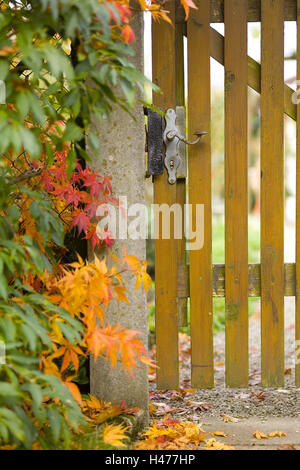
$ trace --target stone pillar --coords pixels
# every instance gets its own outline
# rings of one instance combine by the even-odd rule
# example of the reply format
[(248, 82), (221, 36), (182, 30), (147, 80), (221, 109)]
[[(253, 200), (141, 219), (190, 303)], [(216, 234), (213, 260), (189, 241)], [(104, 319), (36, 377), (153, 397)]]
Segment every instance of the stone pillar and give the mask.
[[(100, 149), (98, 158), (93, 157), (93, 166), (103, 175), (108, 175), (112, 177), (112, 185), (115, 196), (127, 196), (128, 206), (133, 203), (145, 203), (145, 138), (143, 109), (141, 105), (137, 105), (135, 110), (136, 122), (128, 114), (117, 108), (111, 113), (110, 119), (97, 126), (100, 137)], [(91, 393), (101, 399), (115, 403), (119, 403), (124, 399), (127, 406), (138, 406), (146, 411), (144, 423), (148, 420), (148, 386), (147, 367), (140, 363), (134, 371), (134, 379), (126, 374), (119, 363), (113, 370), (109, 364), (101, 358), (95, 363), (92, 357), (90, 364), (91, 376)], [(128, 280), (127, 285), (130, 304), (113, 305), (109, 307), (107, 317), (111, 324), (119, 324), (129, 329), (137, 330), (143, 333), (143, 341), (147, 344), (147, 321), (146, 298), (141, 286), (137, 292), (135, 288), (135, 280)], [(146, 258), (146, 247), (145, 240), (116, 240), (113, 246), (113, 252), (118, 256), (122, 256), (124, 245), (128, 254), (133, 254), (142, 259)], [(137, 55), (131, 60), (137, 68), (143, 71), (143, 14), (137, 15), (132, 26), (136, 36), (135, 50)]]

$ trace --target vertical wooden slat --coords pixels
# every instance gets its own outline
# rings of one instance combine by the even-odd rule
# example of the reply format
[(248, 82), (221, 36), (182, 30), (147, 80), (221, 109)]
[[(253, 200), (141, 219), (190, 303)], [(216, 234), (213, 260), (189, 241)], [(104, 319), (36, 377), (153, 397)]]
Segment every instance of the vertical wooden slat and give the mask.
[(247, 101), (248, 89), (247, 85), (248, 75), (247, 40), (247, 20), (248, 0), (226, 0), (224, 13), (225, 21), (225, 48), (224, 52), (225, 70), (225, 276), (226, 328), (226, 385), (230, 387), (246, 387), (248, 383), (248, 176), (248, 146)]
[[(171, 240), (155, 239), (155, 269), (156, 291), (156, 327), (157, 359), (158, 368), (157, 373), (157, 385), (159, 389), (175, 389), (179, 386), (178, 345), (177, 304), (176, 300), (177, 290), (177, 249), (178, 241), (173, 239), (171, 234)], [(176, 80), (175, 57), (175, 1), (167, 3), (173, 25), (162, 22), (152, 22), (153, 70), (153, 81), (162, 89), (162, 94), (156, 94), (153, 101), (155, 105), (165, 110), (176, 107)], [(176, 185), (170, 185), (165, 171), (163, 175), (154, 178), (154, 204), (165, 204), (170, 206), (176, 202)]]
[[(296, 124), (297, 132), (297, 148), (296, 152), (297, 156), (296, 171), (296, 314), (295, 329), (296, 351), (295, 381), (297, 387), (300, 387), (300, 101), (297, 107), (297, 120)], [(300, 80), (300, 15), (297, 18), (297, 80)], [(297, 11), (300, 12), (300, 0), (297, 0)]]
[(188, 53), (188, 116), (189, 138), (193, 140), (195, 131), (205, 131), (209, 132), (208, 136), (203, 137), (201, 143), (189, 147), (189, 203), (193, 205), (193, 211), (192, 224), (195, 231), (195, 222), (196, 204), (204, 204), (204, 245), (202, 249), (190, 251), (191, 342), (192, 346), (191, 360), (192, 370), (192, 386), (202, 388), (209, 388), (214, 386), (213, 365), (212, 306), (212, 234), (211, 207), (211, 160), (210, 127), (211, 110), (210, 91), (210, 0), (196, 0), (197, 10), (191, 9), (187, 27)]
[[(183, 23), (177, 23), (176, 21), (175, 28), (176, 54), (176, 104), (179, 106), (185, 106), (184, 85), (184, 32), (185, 28)], [(178, 242), (178, 266), (177, 273), (178, 279), (183, 277), (187, 278), (186, 253), (184, 231), (184, 217), (182, 220), (183, 223), (182, 228), (183, 237)], [(187, 326), (187, 298), (178, 295), (177, 299), (178, 319), (178, 326)], [(177, 180), (177, 203), (181, 205), (183, 212), (186, 201), (186, 179), (182, 178)], [(179, 1), (176, 2), (178, 8)]]
[(263, 386), (275, 387), (284, 385), (284, 158), (283, 135), (284, 91), (284, 2), (280, 0), (261, 0), (262, 27), (261, 90), (261, 289), (262, 293), (261, 304), (262, 364), (262, 382)]

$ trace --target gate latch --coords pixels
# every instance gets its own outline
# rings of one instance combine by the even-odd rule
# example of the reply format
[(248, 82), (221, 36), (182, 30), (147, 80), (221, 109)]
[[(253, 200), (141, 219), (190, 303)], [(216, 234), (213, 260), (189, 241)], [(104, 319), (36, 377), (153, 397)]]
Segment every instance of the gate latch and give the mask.
[[(178, 172), (179, 167), (184, 163), (180, 155), (185, 156), (185, 149), (180, 144), (181, 142), (187, 145), (194, 145), (198, 143), (203, 135), (207, 135), (207, 132), (198, 132), (194, 134), (198, 137), (192, 142), (186, 139), (181, 133), (185, 133), (184, 126), (184, 107), (177, 107), (176, 111), (171, 108), (166, 111), (166, 126), (163, 135), (163, 139), (166, 149), (166, 154), (164, 162), (166, 168), (169, 176), (168, 180), (170, 184), (175, 184), (177, 178), (181, 176), (181, 171)], [(176, 125), (176, 121), (178, 121), (178, 128)]]

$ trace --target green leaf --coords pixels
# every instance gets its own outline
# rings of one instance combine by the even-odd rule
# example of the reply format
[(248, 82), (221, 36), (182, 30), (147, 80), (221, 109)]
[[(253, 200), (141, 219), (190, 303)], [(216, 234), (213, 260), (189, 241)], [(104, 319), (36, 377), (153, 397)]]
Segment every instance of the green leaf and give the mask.
[(24, 442), (23, 440), (26, 449), (30, 449), (31, 448), (33, 443), (36, 439), (38, 434), (36, 428), (32, 422), (29, 417), (21, 407), (14, 407), (14, 410), (18, 417), (21, 419), (24, 430)]
[(121, 87), (130, 106), (131, 107), (133, 107), (134, 103), (135, 91), (133, 86), (131, 82), (129, 82), (126, 78), (120, 77), (120, 83)]
[(25, 150), (29, 153), (31, 158), (35, 159), (40, 155), (41, 151), (41, 146), (37, 139), (36, 138), (33, 132), (26, 128), (20, 126), (19, 130), (22, 143), (23, 146)]
[(69, 142), (80, 141), (83, 137), (83, 133), (81, 128), (73, 121), (69, 121), (67, 124), (64, 134), (63, 139), (64, 142)]
[(4, 272), (0, 272), (0, 297), (1, 297), (5, 300), (9, 299), (8, 298), (8, 285), (6, 277), (3, 273)]
[(0, 420), (16, 438), (22, 442), (25, 438), (24, 431), (24, 427), (22, 422), (15, 412), (5, 408), (0, 408)]
[(37, 346), (37, 336), (34, 330), (26, 324), (22, 324), (21, 327), (24, 334), (25, 339), (28, 341), (29, 347), (31, 351), (35, 351)]
[(34, 403), (38, 408), (42, 404), (43, 396), (41, 388), (38, 384), (30, 383), (26, 384), (25, 383), (22, 387), (22, 390), (25, 391), (29, 392), (32, 397)]
[(74, 149), (74, 147), (72, 147), (68, 154), (67, 163), (67, 177), (69, 178), (74, 171), (76, 167), (76, 160), (77, 158), (76, 153)]
[(57, 443), (59, 439), (61, 430), (61, 417), (59, 413), (58, 413), (56, 409), (50, 406), (48, 409), (48, 415), (50, 426), (50, 432), (52, 435), (54, 442)]
[(20, 392), (16, 387), (16, 386), (6, 382), (0, 382), (0, 395), (4, 396), (8, 395), (9, 396), (18, 397), (20, 396)]
[(29, 100), (29, 94), (25, 92), (22, 91), (17, 95), (16, 104), (19, 111), (20, 117), (23, 121), (27, 115), (28, 114), (30, 105)]

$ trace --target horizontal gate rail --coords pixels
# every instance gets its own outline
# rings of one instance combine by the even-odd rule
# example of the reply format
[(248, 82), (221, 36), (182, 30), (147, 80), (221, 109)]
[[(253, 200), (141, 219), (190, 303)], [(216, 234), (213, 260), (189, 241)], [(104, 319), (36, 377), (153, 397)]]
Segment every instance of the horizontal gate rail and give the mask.
[[(261, 297), (261, 265), (257, 263), (248, 263), (248, 297)], [(214, 297), (225, 297), (225, 264), (213, 264), (212, 275), (212, 288)], [(296, 263), (284, 263), (284, 297), (296, 296), (297, 289), (296, 288)], [(181, 297), (190, 297), (189, 282), (189, 273), (186, 281), (186, 274), (182, 272), (178, 272), (178, 291)]]

